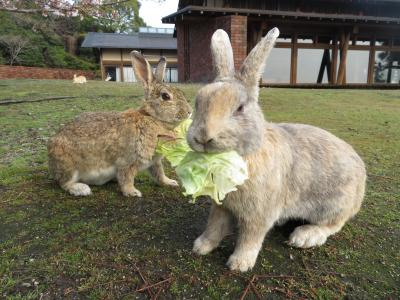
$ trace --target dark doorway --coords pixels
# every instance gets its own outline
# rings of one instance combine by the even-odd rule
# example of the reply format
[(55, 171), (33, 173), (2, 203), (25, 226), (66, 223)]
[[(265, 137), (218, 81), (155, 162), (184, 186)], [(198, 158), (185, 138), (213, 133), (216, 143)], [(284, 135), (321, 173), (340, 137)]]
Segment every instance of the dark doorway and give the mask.
[(108, 81), (116, 81), (116, 67), (110, 66), (109, 66), (105, 67), (105, 69), (106, 77), (110, 76), (112, 78)]

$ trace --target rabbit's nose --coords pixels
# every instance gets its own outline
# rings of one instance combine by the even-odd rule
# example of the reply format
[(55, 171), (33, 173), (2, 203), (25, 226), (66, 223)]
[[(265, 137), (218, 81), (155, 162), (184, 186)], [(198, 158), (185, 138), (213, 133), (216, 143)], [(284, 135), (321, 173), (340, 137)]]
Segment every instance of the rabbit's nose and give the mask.
[(205, 146), (209, 144), (213, 141), (213, 138), (205, 138), (201, 139), (201, 140), (196, 137), (194, 137), (194, 141), (197, 143), (202, 145)]
[(194, 141), (198, 144), (202, 144), (202, 142), (200, 142), (200, 140), (196, 137), (194, 137)]

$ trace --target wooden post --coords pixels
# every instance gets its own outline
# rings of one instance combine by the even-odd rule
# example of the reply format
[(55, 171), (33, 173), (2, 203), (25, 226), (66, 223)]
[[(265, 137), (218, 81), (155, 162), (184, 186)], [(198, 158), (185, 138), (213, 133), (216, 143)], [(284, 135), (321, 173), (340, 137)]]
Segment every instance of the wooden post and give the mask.
[(331, 79), (330, 83), (332, 84), (336, 84), (337, 69), (337, 65), (338, 51), (337, 39), (336, 36), (332, 42), (333, 44), (332, 54), (331, 73)]
[(298, 54), (297, 43), (297, 34), (293, 34), (292, 38), (291, 55), (291, 59), (290, 78), (290, 84), (294, 85), (297, 81), (297, 58)]
[(340, 55), (340, 61), (337, 79), (337, 84), (342, 85), (346, 83), (346, 69), (347, 53), (349, 45), (350, 37), (350, 33), (345, 34), (347, 35), (342, 34), (342, 39)]
[(249, 42), (247, 49), (248, 54), (255, 46), (262, 37), (262, 25), (261, 23), (257, 25), (253, 23), (254, 24), (248, 26), (251, 26), (248, 36)]
[[(267, 24), (265, 21), (263, 21), (257, 24), (259, 25), (257, 26), (253, 24), (253, 28), (250, 29), (250, 31), (248, 31), (248, 37), (249, 42), (247, 44), (247, 54), (251, 53), (250, 52), (257, 44), (263, 37), (263, 32), (265, 28), (266, 30)], [(261, 75), (259, 82), (260, 86), (263, 82), (262, 77)], [(252, 34), (249, 33), (252, 32)]]
[(183, 29), (183, 47), (184, 51), (183, 56), (184, 59), (183, 64), (184, 67), (182, 71), (183, 71), (183, 78), (184, 82), (189, 81), (190, 77), (190, 46), (191, 48), (190, 40), (190, 36), (189, 27), (186, 23), (182, 25)]
[(263, 32), (267, 30), (268, 26), (267, 22), (264, 19), (261, 23), (260, 30), (260, 36), (258, 40), (260, 40), (263, 36)]
[(389, 64), (388, 73), (386, 82), (389, 83), (391, 83), (392, 73), (393, 66), (393, 62), (392, 59), (390, 59)]
[(368, 70), (367, 84), (372, 84), (374, 83), (374, 79), (373, 77), (374, 73), (375, 59), (375, 39), (371, 40), (371, 45), (370, 43), (371, 48), (369, 53), (369, 57)]
[(104, 81), (106, 76), (105, 71), (105, 69), (103, 63), (103, 51), (104, 50), (100, 49), (100, 65), (102, 80)]
[(250, 52), (263, 37), (263, 33), (267, 28), (267, 23), (264, 21), (258, 22), (256, 26), (254, 23), (252, 25), (248, 25), (253, 27), (249, 29), (248, 34), (248, 41), (249, 41), (247, 49), (247, 54)]
[(123, 53), (121, 48), (120, 50), (120, 68), (121, 82), (124, 82), (124, 78), (123, 65)]
[(339, 49), (338, 53), (339, 63), (338, 72), (336, 82), (336, 84), (341, 85), (342, 83), (342, 74), (344, 70), (343, 71), (344, 66), (342, 64), (342, 53), (344, 41), (345, 40), (344, 33), (341, 33), (339, 41)]

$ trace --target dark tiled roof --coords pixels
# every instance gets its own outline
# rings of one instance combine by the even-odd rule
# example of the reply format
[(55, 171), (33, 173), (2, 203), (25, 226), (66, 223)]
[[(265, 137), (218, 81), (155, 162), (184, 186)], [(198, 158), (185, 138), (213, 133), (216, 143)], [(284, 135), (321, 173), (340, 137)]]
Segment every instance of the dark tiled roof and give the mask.
[(176, 38), (173, 38), (172, 34), (158, 34), (156, 33), (152, 34), (148, 33), (144, 34), (141, 33), (131, 34), (103, 33), (89, 32), (86, 36), (81, 46), (81, 47), (92, 48), (118, 48), (141, 49), (177, 49), (177, 43)]
[[(179, 0), (178, 9), (178, 10), (190, 5), (202, 5), (202, 1), (194, 0)], [(363, 2), (361, 1), (368, 2), (399, 2), (399, 0), (372, 0), (374, 1), (368, 0), (360, 0), (357, 2)], [(346, 2), (346, 0), (331, 0), (331, 2)], [(347, 2), (352, 2), (352, 0), (347, 0)], [(215, 5), (215, 7), (218, 7), (218, 5)], [(325, 1), (320, 1), (323, 2)], [(250, 0), (249, 2), (251, 2)]]

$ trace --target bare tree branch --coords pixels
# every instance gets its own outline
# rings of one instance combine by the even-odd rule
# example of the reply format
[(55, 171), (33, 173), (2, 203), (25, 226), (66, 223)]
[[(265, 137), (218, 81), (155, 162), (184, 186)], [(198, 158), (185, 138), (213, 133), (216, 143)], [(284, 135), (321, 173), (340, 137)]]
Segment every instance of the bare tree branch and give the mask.
[(18, 57), (26, 47), (28, 43), (28, 41), (24, 38), (20, 36), (6, 35), (2, 36), (0, 36), (0, 44), (3, 44), (5, 48), (6, 48), (9, 55), (9, 61), (10, 65), (13, 65), (15, 61), (16, 62), (18, 61)]
[[(40, 13), (43, 11), (40, 9), (27, 9), (11, 7), (0, 7), (0, 11), (5, 11), (17, 13), (29, 13), (27, 14), (36, 13)], [(55, 12), (55, 10), (47, 10), (50, 12)]]
[(90, 0), (85, 2), (81, 4), (72, 4), (68, 1), (64, 0), (64, 1), (49, 0), (47, 1), (39, 0), (35, 0), (31, 2), (39, 8), (25, 8), (16, 6), (14, 2), (10, 1), (0, 1), (0, 11), (6, 11), (16, 13), (40, 13), (45, 14), (52, 13), (56, 13), (64, 15), (73, 14), (88, 14), (98, 12), (103, 7), (115, 6), (124, 3), (131, 1), (129, 0), (118, 0), (111, 2), (102, 2), (94, 0)]

